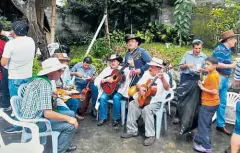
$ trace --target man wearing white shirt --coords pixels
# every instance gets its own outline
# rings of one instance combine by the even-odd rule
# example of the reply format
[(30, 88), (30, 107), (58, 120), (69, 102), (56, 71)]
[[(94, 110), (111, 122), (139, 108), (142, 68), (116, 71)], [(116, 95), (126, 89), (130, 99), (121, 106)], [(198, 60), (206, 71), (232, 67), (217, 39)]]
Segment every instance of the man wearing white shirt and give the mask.
[[(12, 23), (11, 27), (12, 29), (11, 34), (14, 38), (14, 39), (7, 42), (5, 46), (1, 61), (1, 65), (8, 68), (8, 84), (10, 95), (10, 97), (17, 95), (17, 92), (20, 85), (29, 81), (32, 76), (32, 70), (35, 51), (35, 45), (34, 41), (31, 37), (27, 37), (28, 27), (24, 22), (20, 21), (15, 21), (17, 22)], [(15, 126), (14, 126), (4, 129), (4, 132), (9, 133), (14, 133), (21, 132), (23, 128)]]
[(163, 67), (163, 61), (160, 59), (153, 57), (152, 62), (148, 63), (149, 67), (149, 70), (144, 72), (144, 74), (137, 84), (137, 89), (140, 95), (144, 96), (146, 92), (146, 88), (141, 86), (141, 85), (146, 83), (148, 79), (152, 79), (156, 77), (158, 78), (155, 82), (156, 85), (151, 86), (156, 89), (156, 95), (151, 98), (150, 104), (143, 106), (145, 107), (140, 107), (138, 103), (137, 97), (132, 101), (129, 104), (127, 120), (127, 126), (126, 124), (127, 131), (120, 136), (123, 138), (137, 137), (138, 133), (137, 120), (141, 115), (145, 123), (145, 136), (147, 137), (144, 142), (144, 146), (149, 146), (153, 144), (155, 141), (155, 131), (154, 118), (154, 114), (159, 110), (161, 106), (161, 102), (160, 102), (158, 97), (160, 96), (170, 88), (169, 83), (169, 78), (167, 74), (162, 72)]
[[(109, 95), (108, 96), (103, 90), (101, 94), (99, 89), (100, 114), (100, 119), (98, 123), (98, 126), (100, 126), (104, 124), (107, 118), (107, 107), (108, 101), (109, 99), (113, 99), (113, 122), (112, 126), (114, 127), (118, 125), (119, 123), (119, 116), (121, 108), (121, 100), (123, 97), (127, 97), (127, 93), (128, 85), (130, 84), (126, 83), (131, 80), (128, 77), (130, 72), (127, 67), (126, 69), (123, 70), (124, 74), (123, 77), (126, 77), (119, 82), (119, 86), (113, 94)], [(110, 65), (102, 71), (99, 75), (95, 80), (94, 84), (101, 89), (100, 84), (103, 83), (107, 82), (111, 83), (114, 81), (112, 76), (110, 76), (113, 71), (113, 70), (118, 69), (119, 71), (122, 67), (121, 68), (120, 64), (123, 60), (122, 57), (115, 54), (114, 54), (109, 58), (110, 64)]]

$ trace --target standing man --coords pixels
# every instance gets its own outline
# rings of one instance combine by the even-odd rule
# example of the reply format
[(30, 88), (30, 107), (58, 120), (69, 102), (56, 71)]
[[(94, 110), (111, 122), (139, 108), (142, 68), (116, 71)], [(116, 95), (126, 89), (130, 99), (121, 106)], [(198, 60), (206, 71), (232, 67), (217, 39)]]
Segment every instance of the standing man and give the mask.
[(218, 108), (217, 115), (217, 125), (216, 129), (221, 132), (228, 134), (226, 135), (231, 135), (231, 132), (226, 129), (225, 126), (225, 110), (227, 101), (228, 81), (232, 71), (232, 68), (236, 67), (236, 63), (232, 63), (232, 54), (231, 47), (232, 49), (235, 45), (237, 41), (234, 33), (232, 30), (230, 30), (223, 33), (222, 34), (220, 38), (220, 43), (215, 49), (212, 55), (212, 56), (217, 57), (218, 61), (218, 68), (217, 70), (220, 76), (219, 97), (220, 95), (220, 104)]
[[(125, 37), (125, 41), (127, 44), (128, 51), (126, 53), (125, 59), (125, 63), (130, 63), (130, 65), (131, 73), (133, 77), (132, 82), (130, 85), (131, 86), (136, 85), (139, 80), (142, 76), (147, 69), (148, 71), (149, 65), (148, 67), (147, 63), (151, 62), (152, 58), (149, 53), (145, 49), (140, 47), (140, 44), (144, 42), (144, 40), (139, 37), (138, 37), (133, 34), (131, 34)], [(132, 58), (138, 54), (140, 54), (140, 57), (138, 58), (134, 58), (134, 59)]]
[(199, 80), (200, 78), (200, 73), (197, 71), (201, 68), (203, 68), (205, 62), (206, 56), (203, 52), (202, 54), (202, 48), (203, 42), (200, 40), (197, 39), (192, 42), (192, 50), (185, 53), (179, 65), (180, 73), (181, 73), (180, 80), (180, 85), (184, 83), (185, 81), (192, 80)]
[[(33, 62), (35, 51), (35, 45), (34, 40), (30, 37), (26, 36), (28, 32), (28, 27), (24, 22), (20, 21), (15, 21), (17, 22), (12, 23), (11, 27), (12, 29), (11, 34), (14, 38), (14, 39), (7, 42), (5, 46), (1, 61), (1, 65), (8, 68), (8, 83), (10, 95), (10, 97), (17, 95), (18, 89), (21, 84), (26, 83), (29, 81), (32, 76), (32, 72)], [(14, 126), (12, 126), (8, 128), (3, 129), (5, 133), (13, 133), (20, 132), (22, 131), (22, 127)]]
[[(96, 69), (95, 66), (92, 65), (92, 61), (91, 57), (85, 57), (83, 60), (83, 62), (77, 63), (71, 70), (71, 74), (72, 76), (76, 76), (75, 80), (75, 84), (77, 87), (77, 89), (80, 93), (86, 86), (88, 81), (92, 81), (90, 80), (89, 80), (92, 76), (95, 78)], [(95, 105), (97, 100), (98, 94), (98, 90), (97, 88), (94, 84), (94, 82), (90, 82), (89, 88), (91, 89), (92, 101), (91, 112), (92, 116), (96, 117)]]

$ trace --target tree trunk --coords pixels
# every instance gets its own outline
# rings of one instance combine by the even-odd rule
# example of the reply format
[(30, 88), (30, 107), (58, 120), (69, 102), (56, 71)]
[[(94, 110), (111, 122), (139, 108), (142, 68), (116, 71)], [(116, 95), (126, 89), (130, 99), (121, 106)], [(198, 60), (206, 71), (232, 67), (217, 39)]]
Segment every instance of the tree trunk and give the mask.
[(29, 25), (29, 30), (28, 35), (33, 38), (36, 44), (36, 49), (39, 48), (42, 55), (43, 60), (48, 58), (50, 57), (49, 52), (47, 48), (47, 44), (46, 37), (43, 30), (38, 23), (38, 21), (36, 13), (36, 0), (29, 0), (25, 2), (21, 0), (11, 0), (16, 7), (18, 9), (27, 17)]

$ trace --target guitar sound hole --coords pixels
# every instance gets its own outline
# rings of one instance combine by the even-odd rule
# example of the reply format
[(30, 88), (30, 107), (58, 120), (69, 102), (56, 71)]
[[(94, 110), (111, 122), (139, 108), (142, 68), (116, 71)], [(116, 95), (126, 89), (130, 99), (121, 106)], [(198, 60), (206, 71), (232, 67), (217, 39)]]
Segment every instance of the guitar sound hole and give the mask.
[(118, 76), (114, 75), (113, 77), (114, 81), (117, 77)]

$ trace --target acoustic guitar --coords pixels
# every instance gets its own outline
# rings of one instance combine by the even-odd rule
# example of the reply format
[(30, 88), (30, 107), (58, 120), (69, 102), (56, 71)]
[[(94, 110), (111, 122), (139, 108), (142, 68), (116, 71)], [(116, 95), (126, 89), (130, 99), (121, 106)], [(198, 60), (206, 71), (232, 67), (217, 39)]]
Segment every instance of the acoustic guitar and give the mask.
[[(57, 88), (57, 90), (58, 96), (56, 97), (61, 98), (65, 103), (68, 99), (73, 98), (81, 99), (79, 98), (81, 98), (80, 94), (77, 90), (73, 90), (67, 91), (63, 89), (59, 88)], [(72, 94), (69, 94), (70, 93)]]
[[(138, 101), (139, 107), (142, 107), (149, 104), (153, 95), (154, 97), (156, 94), (157, 88), (153, 87), (153, 86), (155, 82), (158, 78), (159, 77), (155, 76), (154, 79), (148, 79), (146, 83), (140, 86), (145, 88), (145, 95), (142, 96), (139, 91), (138, 96)], [(128, 91), (128, 95), (132, 97), (137, 93), (137, 89), (136, 86), (132, 86)], [(165, 72), (169, 71), (169, 67), (167, 66), (163, 68), (162, 73)]]
[[(110, 77), (114, 78), (112, 83), (107, 82), (101, 83), (101, 86), (104, 92), (108, 95), (110, 95), (116, 91), (117, 91), (121, 83), (125, 81), (124, 70), (126, 68), (130, 65), (129, 64), (128, 62), (124, 64), (120, 70), (115, 69), (115, 70), (112, 71), (111, 75), (104, 77), (104, 79)], [(137, 52), (133, 57), (132, 56), (133, 60), (135, 60), (141, 56), (140, 52)]]
[(82, 102), (81, 107), (79, 107), (78, 112), (79, 115), (83, 115), (87, 110), (89, 105), (89, 102), (91, 98), (91, 89), (89, 87), (91, 80), (92, 82), (93, 77), (93, 75), (89, 80), (88, 78), (88, 82), (86, 88), (85, 88), (81, 91), (80, 96), (82, 98), (80, 98)]

